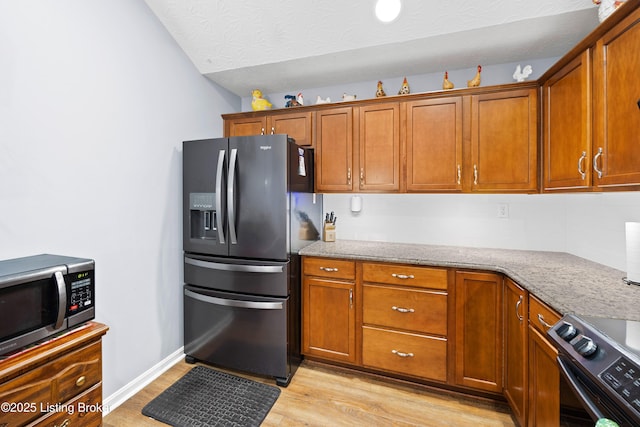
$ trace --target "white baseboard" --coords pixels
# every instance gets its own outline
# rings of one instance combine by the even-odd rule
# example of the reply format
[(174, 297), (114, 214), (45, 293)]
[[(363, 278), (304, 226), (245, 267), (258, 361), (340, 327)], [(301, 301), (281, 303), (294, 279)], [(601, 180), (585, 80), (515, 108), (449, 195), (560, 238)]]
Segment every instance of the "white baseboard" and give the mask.
[(184, 350), (184, 346), (180, 348), (130, 382), (114, 393), (103, 400), (103, 417), (126, 401), (166, 371), (185, 357)]

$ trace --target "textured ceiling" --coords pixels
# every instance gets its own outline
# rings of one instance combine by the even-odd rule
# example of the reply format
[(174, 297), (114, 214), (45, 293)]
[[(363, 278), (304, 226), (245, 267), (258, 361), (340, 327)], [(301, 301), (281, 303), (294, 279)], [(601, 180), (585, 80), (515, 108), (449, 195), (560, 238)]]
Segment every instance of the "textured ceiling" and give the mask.
[(400, 16), (391, 23), (380, 23), (374, 16), (375, 0), (243, 0), (145, 0), (149, 6), (202, 74), (239, 96), (247, 97), (253, 87), (260, 87), (265, 93), (284, 92), (293, 88), (315, 88), (347, 83), (473, 67), (478, 64), (498, 64), (561, 56), (568, 51), (598, 24), (596, 8), (591, 0), (495, 0), (488, 2), (473, 0), (436, 1), (430, 0), (403, 0)]

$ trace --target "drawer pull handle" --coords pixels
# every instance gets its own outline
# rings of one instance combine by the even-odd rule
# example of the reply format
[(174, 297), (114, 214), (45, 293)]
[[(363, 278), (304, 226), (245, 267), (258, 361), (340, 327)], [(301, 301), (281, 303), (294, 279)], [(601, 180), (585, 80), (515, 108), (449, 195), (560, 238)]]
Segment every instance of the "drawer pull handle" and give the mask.
[[(70, 421), (69, 419), (65, 419), (60, 425), (59, 427), (68, 427), (70, 425)], [(57, 423), (56, 425), (55, 423), (54, 427), (58, 427)]]
[(545, 320), (542, 314), (538, 314), (537, 316), (539, 321), (542, 325), (543, 326), (547, 328), (551, 328), (553, 325), (548, 324)]
[(321, 265), (320, 270), (327, 272), (337, 272), (338, 270), (338, 268), (326, 267), (322, 267)]
[(80, 387), (85, 384), (86, 380), (86, 378), (85, 376), (81, 376), (75, 381), (76, 386)]
[(412, 313), (416, 311), (412, 308), (406, 308), (394, 306), (391, 307), (391, 309), (401, 313)]
[(400, 274), (393, 273), (392, 276), (392, 277), (400, 279), (413, 279), (414, 277), (414, 275), (410, 275)]
[(394, 349), (394, 350), (390, 351), (394, 354), (400, 357), (405, 358), (410, 357), (414, 357), (414, 354), (412, 353), (408, 353), (400, 352)]

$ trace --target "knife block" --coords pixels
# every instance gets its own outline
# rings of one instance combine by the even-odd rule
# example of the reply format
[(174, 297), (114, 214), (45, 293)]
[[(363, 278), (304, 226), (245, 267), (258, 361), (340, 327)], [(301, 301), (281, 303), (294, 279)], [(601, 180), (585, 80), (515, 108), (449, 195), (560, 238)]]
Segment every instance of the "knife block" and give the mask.
[(323, 235), (323, 241), (328, 242), (335, 242), (336, 238), (336, 228), (334, 224), (328, 222), (324, 224)]

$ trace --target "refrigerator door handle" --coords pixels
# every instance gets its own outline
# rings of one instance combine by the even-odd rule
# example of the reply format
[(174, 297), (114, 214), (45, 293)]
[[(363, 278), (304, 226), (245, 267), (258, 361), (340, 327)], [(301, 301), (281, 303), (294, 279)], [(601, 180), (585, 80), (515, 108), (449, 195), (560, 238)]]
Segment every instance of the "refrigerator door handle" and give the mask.
[(226, 150), (220, 150), (219, 153), (217, 165), (216, 178), (216, 225), (217, 225), (219, 244), (226, 244), (225, 239), (223, 224), (223, 217), (221, 209), (222, 205), (222, 179), (224, 166), (224, 162), (226, 154)]
[(231, 244), (237, 244), (237, 237), (235, 223), (235, 199), (234, 191), (237, 156), (237, 149), (233, 148), (231, 151), (229, 166), (229, 176), (227, 184), (227, 203), (229, 227), (229, 231)]
[(282, 273), (284, 269), (283, 265), (255, 265), (233, 264), (219, 263), (206, 261), (185, 257), (185, 263), (188, 264), (199, 267), (216, 270), (241, 272), (256, 273)]
[(207, 303), (223, 306), (252, 309), (273, 310), (279, 310), (283, 309), (283, 302), (267, 302), (245, 301), (219, 298), (200, 294), (189, 290), (184, 291), (185, 296)]

